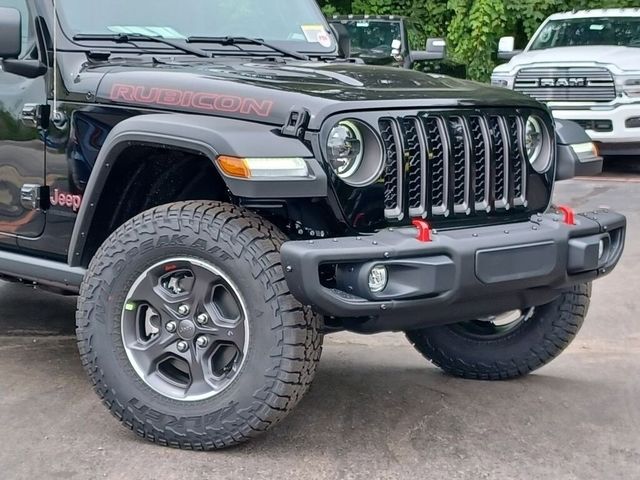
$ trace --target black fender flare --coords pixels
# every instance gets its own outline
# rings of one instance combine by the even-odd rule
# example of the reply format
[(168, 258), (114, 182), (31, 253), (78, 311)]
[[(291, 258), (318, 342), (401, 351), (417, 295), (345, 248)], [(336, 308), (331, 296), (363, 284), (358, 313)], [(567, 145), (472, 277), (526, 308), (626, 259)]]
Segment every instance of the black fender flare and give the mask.
[(582, 176), (592, 176), (602, 174), (603, 166), (603, 158), (594, 152), (583, 152), (577, 153), (572, 146), (582, 144), (592, 143), (591, 139), (588, 135), (583, 127), (573, 121), (561, 119), (555, 119), (557, 146), (557, 158), (556, 181), (560, 181)]
[[(125, 149), (134, 145), (146, 145), (185, 150), (200, 154), (211, 161), (234, 196), (250, 198), (299, 198), (326, 197), (328, 193), (327, 177), (319, 162), (300, 139), (281, 135), (279, 129), (272, 126), (253, 122), (199, 115), (177, 114), (149, 114), (129, 118), (116, 125), (105, 140), (92, 170), (74, 228), (69, 248), (68, 262), (71, 267), (80, 265), (88, 233), (100, 198), (114, 164)], [(309, 166), (310, 177), (302, 179), (273, 178), (262, 180), (247, 180), (229, 177), (222, 172), (215, 160), (220, 155), (243, 157), (303, 157)]]

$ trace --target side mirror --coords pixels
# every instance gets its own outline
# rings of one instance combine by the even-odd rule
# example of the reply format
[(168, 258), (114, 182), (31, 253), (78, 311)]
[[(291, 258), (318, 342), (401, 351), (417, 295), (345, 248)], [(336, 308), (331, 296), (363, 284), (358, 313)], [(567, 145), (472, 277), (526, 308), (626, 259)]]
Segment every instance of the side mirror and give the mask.
[(5, 72), (28, 78), (37, 78), (47, 73), (47, 66), (38, 60), (30, 59), (19, 59), (22, 48), (22, 18), (19, 10), (12, 8), (4, 7), (0, 7), (0, 66)]
[(347, 28), (343, 24), (339, 23), (334, 23), (330, 23), (330, 27), (338, 43), (339, 52), (342, 57), (347, 58), (351, 58), (351, 40)]
[(446, 41), (441, 38), (428, 38), (425, 51), (410, 51), (410, 64), (409, 69), (415, 62), (422, 61), (432, 61), (445, 59), (446, 55)]
[(519, 50), (515, 50), (515, 37), (510, 36), (500, 38), (499, 42), (498, 51), (498, 59), (503, 60), (509, 60), (517, 55), (523, 51)]
[(438, 59), (444, 59), (446, 54), (446, 40), (442, 38), (428, 38), (426, 44), (426, 51), (431, 53), (435, 55), (439, 55), (442, 57)]
[(9, 59), (17, 59), (20, 55), (22, 48), (21, 26), (22, 22), (20, 13), (17, 9), (4, 7), (0, 7), (0, 59), (4, 60)]

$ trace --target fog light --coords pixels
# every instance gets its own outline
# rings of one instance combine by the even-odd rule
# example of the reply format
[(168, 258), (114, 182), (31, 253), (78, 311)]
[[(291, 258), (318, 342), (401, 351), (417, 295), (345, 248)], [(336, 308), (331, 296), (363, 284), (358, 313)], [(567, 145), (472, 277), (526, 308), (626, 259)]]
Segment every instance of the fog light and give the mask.
[(369, 288), (372, 293), (380, 293), (386, 288), (388, 280), (388, 272), (386, 267), (382, 265), (377, 265), (372, 268), (369, 274), (368, 284)]
[(598, 259), (598, 260), (602, 260), (603, 257), (605, 252), (605, 244), (604, 240), (600, 240), (599, 242)]
[(626, 120), (626, 125), (625, 123), (626, 128), (640, 128), (640, 117), (631, 117)]

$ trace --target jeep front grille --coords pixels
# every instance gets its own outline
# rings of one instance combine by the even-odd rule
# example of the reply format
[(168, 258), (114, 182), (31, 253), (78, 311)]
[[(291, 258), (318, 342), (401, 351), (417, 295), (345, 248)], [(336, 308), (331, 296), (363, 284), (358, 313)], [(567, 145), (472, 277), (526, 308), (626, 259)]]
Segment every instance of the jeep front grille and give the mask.
[(515, 79), (514, 90), (527, 94), (542, 102), (562, 101), (579, 102), (610, 102), (616, 98), (616, 91), (614, 78), (608, 69), (599, 67), (559, 67), (557, 68), (526, 68), (519, 71)]
[(421, 217), (434, 218), (469, 217), (478, 213), (506, 212), (512, 209), (525, 209), (527, 205), (527, 173), (530, 168), (523, 152), (523, 142), (525, 118), (514, 111), (506, 113), (470, 111), (432, 114), (424, 113), (408, 116), (379, 118), (378, 124), (386, 157), (384, 175), (384, 196), (385, 218), (391, 220)]

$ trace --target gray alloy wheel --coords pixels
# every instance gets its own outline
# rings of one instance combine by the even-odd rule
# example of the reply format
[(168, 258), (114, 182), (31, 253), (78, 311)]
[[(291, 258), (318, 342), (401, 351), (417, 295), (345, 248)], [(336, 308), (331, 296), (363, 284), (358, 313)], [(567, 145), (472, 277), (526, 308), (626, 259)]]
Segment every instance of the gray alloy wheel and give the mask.
[(242, 367), (249, 340), (249, 326), (247, 309), (239, 290), (227, 275), (214, 266), (195, 258), (179, 257), (165, 260), (154, 265), (141, 274), (130, 289), (123, 308), (121, 329), (124, 346), (130, 361), (136, 372), (147, 385), (162, 395), (178, 400), (197, 401), (209, 398), (223, 391), (236, 377)]
[(508, 311), (501, 314), (484, 317), (474, 320), (461, 322), (450, 326), (460, 335), (481, 340), (486, 340), (490, 339), (495, 340), (505, 336), (519, 327), (522, 323), (530, 320), (535, 315), (535, 306), (528, 309)]

